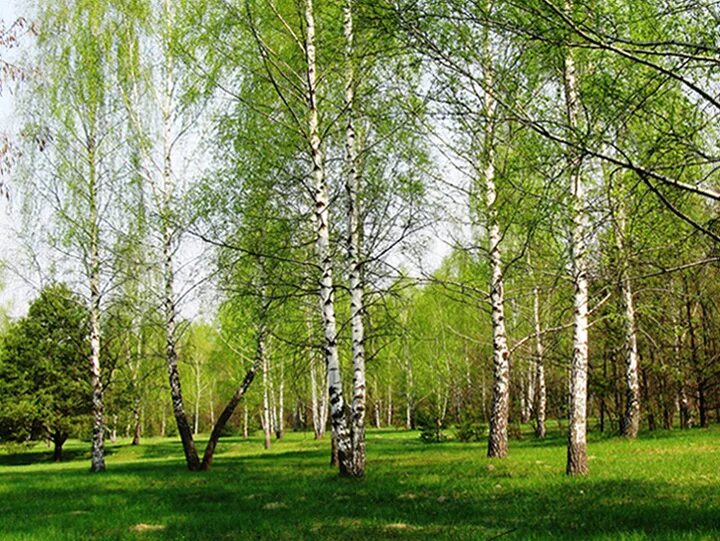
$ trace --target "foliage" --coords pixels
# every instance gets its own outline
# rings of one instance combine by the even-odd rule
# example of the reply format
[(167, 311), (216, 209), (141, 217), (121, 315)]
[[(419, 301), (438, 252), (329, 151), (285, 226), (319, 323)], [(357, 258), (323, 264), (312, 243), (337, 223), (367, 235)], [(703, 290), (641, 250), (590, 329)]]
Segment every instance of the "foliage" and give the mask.
[(77, 297), (63, 283), (45, 287), (29, 308), (28, 315), (9, 327), (4, 337), (0, 357), (0, 437), (4, 440), (24, 441), (29, 439), (51, 438), (82, 434), (90, 411), (90, 389), (86, 375), (89, 352), (87, 333), (87, 312)]
[(420, 439), (425, 443), (441, 443), (447, 440), (447, 437), (444, 432), (444, 427), (442, 421), (439, 416), (428, 413), (424, 410), (420, 410), (416, 412), (415, 423), (416, 427), (420, 430)]
[(487, 433), (487, 426), (479, 415), (466, 414), (457, 422), (455, 429), (455, 435), (458, 440), (462, 442), (477, 442), (484, 441)]

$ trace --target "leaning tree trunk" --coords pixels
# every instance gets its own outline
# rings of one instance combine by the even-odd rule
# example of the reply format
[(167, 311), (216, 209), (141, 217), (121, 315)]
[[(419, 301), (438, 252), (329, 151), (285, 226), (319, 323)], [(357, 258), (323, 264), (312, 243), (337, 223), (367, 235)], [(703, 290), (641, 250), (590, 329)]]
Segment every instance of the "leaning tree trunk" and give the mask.
[(345, 143), (346, 159), (346, 181), (348, 232), (347, 248), (349, 264), (349, 283), (351, 298), (351, 324), (353, 371), (353, 398), (351, 410), (351, 476), (362, 477), (365, 471), (365, 428), (366, 394), (364, 335), (364, 289), (362, 281), (362, 212), (360, 206), (360, 174), (357, 157), (356, 136), (354, 118), (354, 92), (355, 78), (354, 65), (352, 0), (345, 0), (344, 11), (345, 58), (346, 67), (345, 80), (345, 104), (347, 119)]
[[(490, 92), (485, 92), (485, 113), (488, 126), (485, 131), (483, 175), (487, 221), (491, 273), (490, 284), (490, 295), (493, 341), (493, 390), (487, 456), (501, 458), (507, 456), (509, 403), (509, 351), (507, 343), (504, 310), (504, 285), (500, 243), (502, 237), (498, 221), (496, 205), (495, 165), (495, 145), (494, 141), (497, 103)], [(483, 58), (483, 77), (486, 90), (493, 87), (493, 76), (491, 63), (489, 35), (485, 38)]]
[[(258, 351), (253, 364), (246, 374), (242, 382), (220, 415), (215, 423), (205, 450), (200, 470), (208, 470), (212, 463), (217, 445), (224, 428), (247, 391), (263, 361), (265, 353), (260, 349), (265, 347), (258, 340)], [(248, 438), (248, 410), (245, 404), (244, 412), (243, 437)]]
[(89, 192), (90, 216), (89, 282), (90, 290), (90, 355), (93, 421), (92, 435), (91, 472), (101, 472), (106, 469), (104, 454), (104, 392), (101, 377), (101, 371), (100, 358), (101, 354), (100, 337), (101, 332), (100, 325), (101, 310), (100, 261), (99, 249), (100, 237), (100, 230), (98, 212), (97, 189), (96, 148), (94, 135), (90, 135), (88, 139)]
[[(570, 168), (570, 205), (572, 218), (571, 258), (574, 289), (574, 321), (573, 350), (570, 374), (569, 423), (566, 474), (571, 475), (586, 474), (588, 470), (586, 434), (587, 408), (588, 334), (588, 296), (586, 238), (588, 226), (585, 205), (585, 191), (581, 171), (581, 158), (575, 150), (568, 150), (568, 164)], [(578, 126), (578, 115), (579, 107), (574, 59), (569, 48), (565, 53), (563, 74), (568, 125), (571, 132), (571, 137), (575, 137)], [(566, 0), (564, 8), (567, 16), (571, 16), (572, 8), (572, 0)]]
[(316, 252), (321, 273), (320, 288), (320, 307), (323, 321), (325, 358), (328, 376), (328, 392), (330, 404), (332, 429), (337, 442), (338, 460), (341, 475), (347, 475), (352, 471), (351, 456), (351, 440), (343, 393), (338, 353), (333, 280), (329, 233), (329, 196), (319, 129), (319, 121), (317, 101), (317, 77), (314, 10), (312, 0), (305, 0), (305, 11), (306, 33), (305, 51), (307, 64), (308, 135), (312, 165), (314, 219), (316, 230)]

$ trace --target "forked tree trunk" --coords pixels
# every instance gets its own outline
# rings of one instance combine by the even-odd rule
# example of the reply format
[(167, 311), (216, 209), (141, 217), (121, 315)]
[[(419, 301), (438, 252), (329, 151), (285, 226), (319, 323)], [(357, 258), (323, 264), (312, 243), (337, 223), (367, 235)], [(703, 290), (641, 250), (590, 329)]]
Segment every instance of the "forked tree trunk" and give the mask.
[(312, 0), (305, 0), (304, 5), (306, 27), (305, 38), (305, 50), (307, 65), (308, 136), (312, 166), (314, 219), (316, 230), (316, 250), (321, 276), (319, 292), (324, 334), (324, 348), (328, 379), (328, 392), (331, 410), (331, 420), (334, 435), (337, 441), (339, 467), (341, 475), (348, 475), (352, 468), (351, 461), (351, 441), (345, 402), (343, 397), (343, 393), (338, 352), (333, 279), (329, 232), (329, 196), (319, 129), (319, 119), (317, 101), (317, 77), (314, 10)]
[[(573, 350), (570, 374), (569, 423), (566, 474), (571, 475), (582, 475), (588, 473), (586, 433), (587, 411), (588, 324), (588, 296), (586, 238), (588, 226), (585, 205), (585, 190), (581, 169), (581, 158), (575, 150), (568, 150), (568, 163), (570, 170), (570, 203), (572, 223), (571, 258), (574, 289), (574, 319)], [(568, 49), (565, 54), (563, 74), (568, 123), (571, 137), (576, 137), (579, 107), (575, 66), (572, 50)], [(564, 7), (566, 16), (572, 17), (572, 0), (566, 0)]]
[[(485, 113), (488, 126), (485, 131), (485, 137), (483, 153), (483, 177), (488, 234), (490, 266), (491, 270), (490, 285), (490, 297), (493, 339), (493, 390), (487, 456), (501, 458), (507, 456), (509, 403), (509, 358), (510, 354), (507, 344), (504, 309), (504, 284), (500, 244), (502, 237), (498, 221), (496, 205), (495, 158), (496, 101), (489, 91), (484, 95), (485, 103)], [(485, 38), (483, 46), (483, 76), (485, 89), (493, 88), (493, 69), (491, 63), (490, 38), (489, 32)]]
[(364, 328), (364, 288), (362, 280), (362, 213), (360, 203), (360, 176), (355, 128), (354, 109), (354, 88), (355, 84), (352, 0), (346, 0), (344, 6), (345, 66), (345, 105), (347, 120), (345, 139), (346, 165), (345, 180), (347, 196), (347, 212), (348, 230), (347, 249), (349, 264), (349, 283), (351, 299), (351, 325), (353, 372), (353, 397), (351, 409), (351, 460), (350, 475), (357, 477), (363, 476), (365, 471), (365, 426), (366, 394)]
[[(237, 406), (244, 396), (247, 390), (253, 381), (257, 372), (261, 365), (264, 353), (261, 349), (261, 345), (258, 341), (258, 351), (253, 364), (246, 374), (242, 382), (218, 418), (214, 426), (207, 444), (200, 469), (204, 471), (208, 470), (212, 464), (216, 447), (224, 428), (234, 412)], [(248, 413), (247, 404), (244, 407), (244, 414), (243, 437), (248, 438)]]
[(55, 432), (52, 439), (54, 444), (53, 457), (54, 462), (61, 462), (63, 457), (62, 453), (62, 449), (64, 444), (67, 439), (67, 434), (60, 432)]

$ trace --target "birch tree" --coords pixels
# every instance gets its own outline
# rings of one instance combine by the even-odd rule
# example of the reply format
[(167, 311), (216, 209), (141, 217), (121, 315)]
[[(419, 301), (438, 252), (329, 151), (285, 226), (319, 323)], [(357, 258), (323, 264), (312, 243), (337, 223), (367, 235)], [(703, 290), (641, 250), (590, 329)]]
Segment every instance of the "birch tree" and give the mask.
[[(571, 234), (571, 259), (574, 294), (574, 307), (573, 348), (570, 378), (569, 424), (566, 471), (568, 475), (583, 475), (588, 472), (586, 435), (587, 427), (587, 382), (588, 360), (588, 314), (587, 251), (588, 222), (585, 199), (585, 188), (583, 176), (582, 158), (576, 151), (570, 150), (568, 154), (568, 161), (570, 184)], [(579, 113), (580, 107), (577, 88), (577, 77), (573, 51), (569, 49), (564, 52), (563, 81), (568, 125), (572, 134), (576, 134), (579, 126)], [(564, 10), (568, 16), (572, 16), (573, 3), (569, 0), (565, 0)]]
[(94, 2), (74, 1), (59, 4), (40, 2), (38, 6), (42, 24), (38, 39), (41, 79), (35, 80), (29, 92), (26, 134), (34, 141), (42, 142), (28, 156), (37, 157), (34, 192), (46, 195), (47, 208), (52, 209), (56, 235), (53, 243), (67, 255), (70, 268), (79, 268), (87, 291), (90, 319), (89, 377), (93, 390), (93, 418), (91, 471), (98, 472), (105, 470), (104, 451), (104, 377), (102, 371), (101, 323), (103, 318), (105, 293), (111, 285), (107, 273), (112, 267), (113, 235), (122, 234), (123, 220), (116, 187), (122, 167), (118, 143), (122, 136), (118, 96), (114, 93), (113, 64), (114, 5), (111, 1)]

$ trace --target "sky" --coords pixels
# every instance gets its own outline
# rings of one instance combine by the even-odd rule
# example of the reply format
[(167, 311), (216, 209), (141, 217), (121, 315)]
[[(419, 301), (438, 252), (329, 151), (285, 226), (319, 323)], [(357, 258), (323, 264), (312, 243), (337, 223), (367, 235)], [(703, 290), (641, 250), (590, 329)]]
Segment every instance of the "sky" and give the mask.
[[(5, 197), (0, 198), (0, 259), (6, 261), (8, 266), (3, 272), (0, 281), (3, 287), (0, 291), (0, 306), (6, 308), (11, 316), (15, 317), (25, 312), (27, 308), (28, 300), (32, 294), (32, 288), (26, 282), (30, 275), (21, 276), (22, 271), (18, 268), (10, 269), (16, 266), (12, 263), (19, 261), (19, 254), (21, 247), (16, 233), (19, 228), (19, 220), (14, 210), (16, 200), (12, 193), (12, 186), (10, 186), (10, 201)], [(10, 88), (6, 87), (0, 98), (0, 132), (12, 135), (17, 129), (14, 112), (14, 99)], [(6, 26), (16, 19), (19, 13), (18, 4), (15, 0), (0, 0), (0, 18)]]

